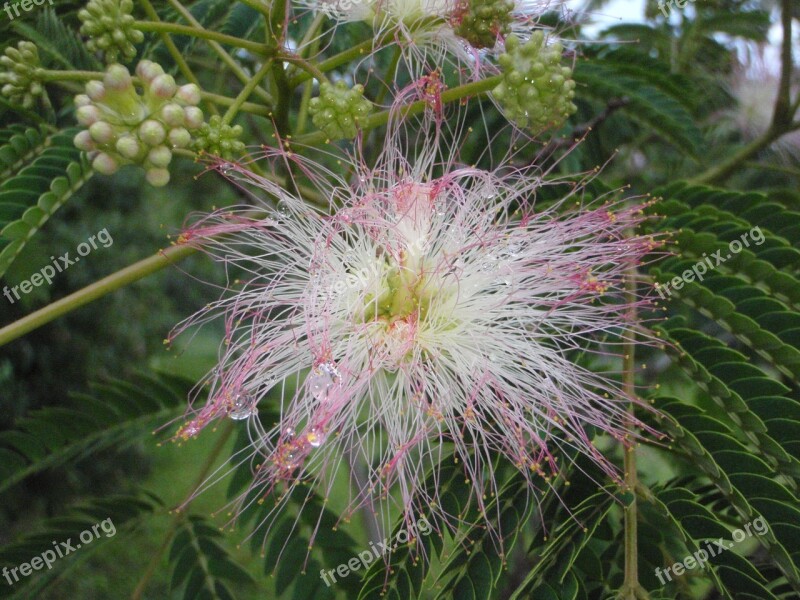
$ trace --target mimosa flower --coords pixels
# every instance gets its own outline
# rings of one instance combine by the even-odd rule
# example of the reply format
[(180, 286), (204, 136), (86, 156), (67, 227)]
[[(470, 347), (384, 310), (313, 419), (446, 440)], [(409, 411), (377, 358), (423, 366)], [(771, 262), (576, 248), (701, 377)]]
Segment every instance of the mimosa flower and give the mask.
[(403, 48), (403, 57), (414, 79), (430, 69), (448, 64), (466, 71), (473, 77), (494, 68), (486, 56), (501, 46), (506, 37), (513, 33), (524, 40), (530, 37), (541, 15), (549, 5), (549, 0), (300, 0), (299, 4), (316, 12), (321, 12), (340, 23), (364, 21), (373, 25), (381, 46), (395, 42)]
[[(595, 435), (606, 434), (633, 444), (635, 426), (626, 411), (629, 401), (612, 373), (593, 372), (570, 359), (574, 353), (613, 355), (615, 346), (642, 328), (630, 320), (631, 308), (649, 302), (645, 297), (632, 300), (624, 294), (626, 273), (658, 244), (650, 237), (628, 234), (643, 219), (641, 206), (630, 207), (622, 202), (582, 206), (577, 192), (543, 207), (536, 200), (544, 185), (541, 172), (503, 168), (492, 171), (458, 166), (451, 157), (440, 157), (437, 136), (422, 143), (416, 153), (403, 146), (398, 128), (392, 125), (381, 160), (370, 170), (356, 157), (350, 165), (357, 175), (353, 184), (313, 162), (283, 150), (265, 149), (265, 157), (292, 162), (313, 181), (331, 207), (320, 209), (242, 165), (223, 163), (217, 166), (260, 196), (278, 198), (278, 208), (224, 209), (202, 219), (184, 232), (181, 242), (199, 246), (248, 279), (189, 323), (224, 313), (227, 332), (219, 366), (211, 375), (208, 400), (178, 432), (186, 440), (218, 418), (247, 419), (252, 426), (254, 486), (261, 496), (282, 499), (301, 482), (327, 500), (339, 469), (358, 462), (367, 474), (351, 478), (350, 512), (363, 505), (385, 507), (394, 501), (411, 524), (421, 512), (440, 523), (452, 524), (458, 517), (444, 512), (437, 490), (424, 489), (425, 476), (452, 453), (459, 461), (480, 507), (495, 490), (493, 462), (503, 456), (529, 478), (532, 489), (550, 480), (565, 450), (587, 454), (617, 481), (617, 470), (595, 447)], [(256, 415), (259, 402), (279, 398), (280, 421), (265, 429)]]

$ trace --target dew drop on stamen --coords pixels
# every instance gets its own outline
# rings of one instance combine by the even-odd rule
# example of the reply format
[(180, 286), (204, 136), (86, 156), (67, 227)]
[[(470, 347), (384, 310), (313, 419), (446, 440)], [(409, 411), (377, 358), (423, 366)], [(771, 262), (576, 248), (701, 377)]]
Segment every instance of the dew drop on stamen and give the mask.
[(257, 412), (256, 402), (254, 402), (252, 397), (245, 395), (237, 395), (234, 399), (233, 404), (229, 410), (228, 415), (232, 420), (243, 420), (248, 418)]
[(309, 432), (306, 436), (306, 439), (310, 446), (317, 448), (323, 444), (325, 440), (325, 435), (322, 431), (317, 429), (316, 427), (312, 427)]
[(330, 389), (339, 383), (341, 379), (340, 374), (334, 363), (326, 362), (313, 369), (308, 380), (308, 388), (313, 397), (320, 402), (327, 399)]

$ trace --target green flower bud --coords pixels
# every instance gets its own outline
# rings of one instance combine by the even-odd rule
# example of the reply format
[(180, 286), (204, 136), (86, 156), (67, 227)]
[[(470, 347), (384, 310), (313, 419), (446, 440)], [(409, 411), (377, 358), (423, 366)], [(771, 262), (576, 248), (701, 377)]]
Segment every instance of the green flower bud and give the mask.
[(161, 120), (167, 125), (171, 127), (182, 127), (184, 120), (184, 109), (178, 103), (170, 103), (161, 108)]
[(132, 135), (125, 135), (117, 140), (115, 147), (118, 153), (122, 156), (130, 160), (135, 160), (142, 151), (142, 147), (136, 137)]
[(153, 78), (149, 89), (154, 96), (161, 99), (171, 99), (175, 94), (178, 88), (173, 77), (167, 74), (157, 76), (154, 80)]
[(105, 175), (112, 175), (119, 169), (119, 165), (113, 157), (105, 153), (99, 153), (94, 159), (91, 166), (98, 172)]
[(185, 148), (191, 143), (192, 137), (188, 130), (184, 128), (177, 128), (171, 130), (168, 137), (169, 141), (173, 148)]
[(156, 146), (162, 143), (166, 136), (166, 132), (163, 126), (160, 122), (153, 120), (147, 120), (139, 127), (139, 138), (145, 143), (151, 146)]
[(0, 92), (13, 104), (19, 105), (27, 109), (33, 109), (40, 98), (46, 101), (44, 89), (40, 79), (41, 66), (36, 45), (28, 41), (23, 41), (18, 43), (17, 47), (8, 47), (0, 58), (0, 86)]
[(114, 129), (112, 127), (109, 123), (102, 121), (98, 121), (89, 126), (89, 132), (93, 140), (99, 144), (108, 144), (114, 139), (115, 135)]
[(322, 83), (320, 87), (320, 96), (312, 99), (309, 105), (309, 109), (314, 125), (332, 139), (347, 138), (354, 138), (357, 134), (359, 122), (371, 113), (373, 106), (363, 95), (364, 87), (357, 84), (352, 89), (348, 89), (346, 83), (340, 80), (334, 85), (327, 83)]
[(150, 82), (157, 77), (164, 74), (163, 68), (158, 64), (148, 60), (143, 60), (138, 63), (136, 70), (137, 75), (144, 81), (149, 83)]
[(82, 23), (80, 31), (82, 35), (87, 36), (86, 46), (90, 51), (103, 53), (105, 61), (110, 64), (122, 61), (126, 62), (132, 60), (136, 54), (135, 44), (141, 43), (144, 39), (143, 33), (133, 28), (135, 20), (132, 16), (133, 4), (130, 0), (90, 0), (85, 8), (77, 13)]
[(96, 106), (92, 105), (85, 105), (80, 107), (76, 111), (76, 117), (79, 123), (86, 126), (90, 126), (101, 119), (100, 112)]
[(187, 129), (191, 130), (199, 128), (203, 123), (203, 113), (199, 108), (192, 106), (184, 108), (184, 124)]
[(94, 80), (87, 83), (85, 87), (86, 95), (92, 100), (96, 102), (102, 101), (105, 96), (106, 92), (105, 87), (102, 82)]
[(194, 84), (188, 84), (180, 87), (175, 95), (177, 100), (185, 105), (196, 106), (201, 100), (200, 90), (198, 86)]
[(75, 96), (74, 101), (76, 108), (79, 108), (85, 106), (91, 105), (91, 100), (88, 95), (82, 94), (78, 94), (80, 95)]
[[(142, 84), (134, 84), (129, 72), (124, 66), (116, 64), (107, 67), (103, 82), (93, 81), (86, 83), (86, 93), (76, 96), (76, 119), (89, 128), (73, 139), (77, 148), (91, 153), (93, 167), (105, 174), (113, 173), (120, 165), (137, 164), (147, 169), (147, 180), (156, 185), (165, 185), (170, 179), (166, 169), (172, 160), (172, 148), (186, 148), (193, 142), (189, 130), (203, 125), (203, 112), (188, 102), (199, 101), (200, 89), (193, 85), (178, 87), (171, 75), (167, 75), (159, 65), (150, 61), (141, 61), (136, 70)], [(241, 133), (241, 128), (230, 128), (235, 132)]]
[(147, 159), (154, 166), (164, 168), (168, 166), (172, 158), (172, 152), (165, 146), (159, 146), (149, 151)]
[(170, 174), (168, 170), (163, 168), (151, 168), (146, 171), (146, 178), (149, 183), (155, 187), (163, 187), (170, 181)]
[(453, 16), (455, 34), (467, 40), (474, 48), (493, 48), (499, 37), (506, 38), (511, 33), (512, 13), (515, 7), (513, 0), (459, 0)]
[(499, 57), (498, 62), (502, 70), (503, 81), (490, 93), (502, 109), (507, 118), (521, 128), (529, 129), (535, 135), (551, 127), (558, 127), (577, 110), (573, 103), (575, 83), (571, 78), (572, 70), (560, 64), (562, 48), (560, 44), (545, 46), (543, 33), (536, 31), (529, 41), (523, 44), (513, 35), (507, 38), (505, 44), (505, 53)]
[(230, 160), (243, 153), (246, 145), (238, 139), (244, 131), (240, 125), (231, 126), (222, 122), (222, 118), (216, 114), (210, 118), (209, 122), (201, 125), (196, 135), (196, 140), (193, 147), (196, 151), (209, 153)]
[(84, 130), (75, 135), (73, 140), (74, 144), (78, 149), (83, 151), (88, 152), (95, 150), (96, 146), (88, 130)]
[(107, 70), (103, 81), (105, 88), (120, 91), (126, 91), (132, 87), (132, 79), (130, 73), (124, 66), (117, 64), (112, 64)]

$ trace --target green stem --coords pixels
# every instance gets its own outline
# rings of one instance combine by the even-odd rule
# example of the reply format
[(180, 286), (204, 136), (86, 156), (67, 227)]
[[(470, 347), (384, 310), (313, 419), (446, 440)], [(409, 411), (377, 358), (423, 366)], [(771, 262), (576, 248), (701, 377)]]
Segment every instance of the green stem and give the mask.
[(132, 25), (136, 29), (143, 32), (152, 32), (191, 36), (201, 39), (209, 40), (235, 47), (246, 49), (256, 54), (264, 55), (269, 53), (270, 49), (267, 45), (254, 42), (205, 29), (201, 29), (196, 27), (172, 23), (143, 21), (137, 21)]
[[(306, 81), (303, 90), (294, 133), (296, 135), (302, 134), (305, 129), (307, 122), (310, 103), (313, 90), (313, 85), (312, 81)], [(313, 55), (318, 52), (321, 37), (317, 36), (313, 41), (309, 41), (313, 32), (315, 33), (321, 25), (323, 15), (320, 13), (315, 19), (300, 48), (300, 57), (308, 49)]]
[[(649, 596), (638, 581), (638, 498), (636, 493), (639, 488), (636, 455), (636, 440), (631, 437), (624, 446), (624, 473), (625, 487), (631, 498), (630, 502), (624, 509), (624, 578), (619, 596), (620, 600), (641, 600)], [(626, 397), (633, 398), (636, 394), (635, 384), (636, 334), (634, 330), (630, 330), (623, 342), (623, 391)], [(630, 304), (626, 320), (630, 323), (636, 323), (638, 318), (637, 303), (637, 270), (635, 265), (631, 265), (626, 271), (625, 290), (626, 301)], [(626, 425), (632, 435), (634, 416), (634, 404), (629, 407), (629, 418)]]
[(727, 160), (718, 165), (713, 166), (704, 172), (690, 179), (689, 181), (696, 184), (709, 184), (720, 183), (729, 177), (734, 173), (746, 162), (752, 157), (768, 147), (783, 134), (771, 127), (763, 135), (741, 149)]
[[(477, 96), (486, 93), (498, 85), (502, 80), (502, 74), (466, 84), (447, 90), (441, 94), (441, 100), (443, 104), (448, 103), (472, 96)], [(367, 131), (387, 123), (394, 110), (386, 110), (371, 115), (360, 122), (361, 129)], [(398, 117), (404, 117), (411, 116), (423, 112), (428, 105), (427, 100), (419, 100), (397, 109)], [(325, 133), (319, 131), (297, 137), (293, 141), (300, 144), (309, 145), (315, 145), (330, 140)]]
[(301, 68), (304, 71), (321, 82), (328, 82), (327, 76), (318, 68), (310, 62), (295, 54), (282, 52), (276, 56), (276, 60), (282, 60)]
[(258, 0), (238, 0), (242, 3), (267, 16), (269, 15), (269, 7)]
[(233, 120), (239, 110), (256, 87), (268, 72), (272, 66), (272, 59), (267, 59), (264, 63), (259, 71), (253, 76), (228, 109), (222, 119), (223, 123), (228, 124)]
[(43, 81), (58, 81), (81, 82), (87, 82), (93, 80), (102, 80), (105, 74), (104, 72), (96, 71), (89, 71), (67, 70), (63, 71), (53, 70), (41, 70), (36, 75)]
[(16, 339), (84, 305), (175, 263), (196, 252), (196, 248), (186, 245), (173, 246), (104, 278), (9, 325), (0, 329), (0, 346)]
[[(317, 34), (325, 18), (324, 14), (320, 11), (315, 17), (298, 46), (299, 50), (298, 55), (305, 58), (306, 56), (305, 52), (309, 49), (309, 44), (313, 36)], [(319, 36), (311, 49), (313, 53), (317, 52), (319, 44)]]
[(791, 100), (791, 78), (793, 70), (792, 45), (792, 18), (791, 11), (793, 0), (783, 0), (781, 18), (783, 33), (781, 67), (781, 76), (771, 124), (769, 128), (763, 135), (741, 149), (729, 159), (721, 164), (710, 168), (704, 172), (690, 180), (694, 183), (709, 184), (722, 182), (733, 174), (752, 157), (768, 147), (782, 136), (794, 130), (795, 123), (792, 122), (795, 113), (800, 104), (800, 98), (793, 104)]
[[(222, 61), (241, 82), (246, 85), (251, 78), (217, 41), (211, 40), (207, 40), (210, 46)], [(194, 17), (178, 0), (168, 0), (169, 4), (179, 12), (183, 18), (198, 30), (205, 31), (204, 27)], [(254, 92), (267, 104), (272, 105), (273, 100), (269, 93), (256, 85)]]
[[(262, 116), (268, 117), (272, 115), (272, 111), (266, 106), (249, 102), (242, 102), (238, 109), (238, 110)], [(237, 99), (232, 98), (208, 92), (201, 91), (201, 96), (206, 99), (216, 104), (229, 107), (235, 104)]]
[(781, 16), (782, 30), (783, 34), (781, 56), (781, 75), (778, 93), (775, 104), (773, 116), (773, 124), (776, 128), (783, 129), (791, 125), (793, 117), (791, 95), (791, 81), (793, 69), (792, 46), (792, 5), (797, 0), (783, 0)]
[(295, 134), (301, 134), (305, 129), (308, 117), (308, 113), (313, 87), (312, 83), (308, 80), (304, 85), (300, 106), (298, 112), (297, 120), (295, 128)]
[[(373, 47), (373, 44), (378, 44), (381, 40), (368, 40), (356, 45), (319, 63), (317, 67), (319, 71), (326, 72), (334, 69), (362, 55)], [(302, 83), (312, 78), (311, 74), (307, 72), (303, 72), (294, 77), (288, 84), (293, 89)]]
[[(183, 510), (175, 512), (164, 540), (152, 557), (131, 596), (131, 600), (140, 600), (148, 583), (156, 572), (164, 555), (167, 551), (181, 523), (186, 517), (185, 509), (192, 501), (188, 500)], [(207, 478), (214, 464), (230, 438), (235, 428), (233, 423), (229, 421), (223, 426), (223, 430), (205, 461), (193, 487), (192, 491), (196, 490)]]
[[(166, 32), (161, 32), (160, 36), (168, 51), (181, 72), (188, 81), (201, 87), (199, 80), (192, 70), (171, 38)], [(152, 5), (149, 0), (140, 0), (147, 16), (155, 23), (161, 22), (159, 16)], [(209, 103), (207, 106), (213, 114), (217, 114), (216, 107)]]
[(379, 91), (374, 103), (377, 105), (381, 105), (386, 96), (393, 81), (398, 67), (402, 52), (401, 48), (399, 46), (395, 48), (394, 53), (383, 82), (384, 86)]

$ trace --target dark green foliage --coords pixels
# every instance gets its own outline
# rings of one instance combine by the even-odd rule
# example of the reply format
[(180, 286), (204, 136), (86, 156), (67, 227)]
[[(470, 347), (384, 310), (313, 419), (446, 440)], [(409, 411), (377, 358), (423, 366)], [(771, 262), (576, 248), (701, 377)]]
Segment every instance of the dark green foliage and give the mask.
[(0, 132), (0, 167), (3, 181), (0, 185), (0, 276), (2, 276), (25, 245), (60, 207), (76, 193), (93, 174), (84, 155), (73, 146), (72, 140), (78, 129), (67, 129), (46, 138), (40, 130), (14, 126)]

